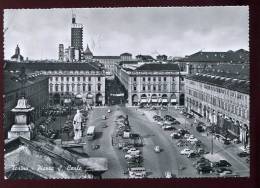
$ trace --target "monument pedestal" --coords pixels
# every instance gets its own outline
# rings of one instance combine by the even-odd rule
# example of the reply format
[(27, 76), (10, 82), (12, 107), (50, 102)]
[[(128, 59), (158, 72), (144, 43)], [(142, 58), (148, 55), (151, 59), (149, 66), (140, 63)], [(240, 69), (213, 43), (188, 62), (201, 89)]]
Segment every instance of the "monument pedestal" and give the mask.
[(32, 139), (34, 131), (33, 132), (34, 126), (34, 125), (32, 121), (32, 117), (31, 112), (35, 109), (29, 105), (27, 99), (23, 98), (18, 100), (17, 105), (14, 109), (10, 110), (15, 113), (15, 123), (16, 124), (12, 125), (11, 129), (8, 133), (8, 139), (15, 138), (20, 136), (30, 140), (31, 139)]
[(20, 136), (29, 140), (32, 138), (32, 132), (30, 130), (28, 125), (13, 125), (11, 129), (8, 133), (8, 138), (10, 139), (15, 138)]

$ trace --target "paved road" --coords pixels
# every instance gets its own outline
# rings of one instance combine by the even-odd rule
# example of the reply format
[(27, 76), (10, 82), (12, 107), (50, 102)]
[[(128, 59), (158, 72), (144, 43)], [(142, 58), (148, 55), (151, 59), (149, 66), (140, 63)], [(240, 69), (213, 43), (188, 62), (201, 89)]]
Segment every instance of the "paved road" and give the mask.
[[(89, 117), (89, 122), (88, 120), (87, 125), (90, 126), (91, 125), (96, 127), (96, 135), (95, 139), (91, 141), (87, 141), (87, 143), (84, 147), (84, 152), (85, 152), (91, 157), (104, 157), (108, 159), (108, 168), (109, 170), (102, 175), (102, 178), (108, 178), (123, 177), (123, 169), (118, 158), (118, 155), (116, 154), (114, 149), (111, 143), (111, 135), (113, 131), (114, 127), (113, 120), (114, 122), (114, 115), (115, 111), (112, 109), (111, 115), (107, 113), (108, 107), (103, 107), (105, 108), (94, 108)], [(100, 149), (93, 150), (91, 146), (96, 144), (100, 145)], [(106, 120), (102, 120), (102, 115), (105, 115), (109, 118)], [(108, 127), (106, 128), (102, 128), (103, 123), (108, 125)]]
[[(236, 155), (239, 151), (239, 150), (234, 144), (226, 145), (225, 145), (214, 139), (213, 142), (213, 152), (216, 154), (227, 160), (232, 164), (232, 168), (234, 172), (236, 172), (241, 176), (249, 176), (249, 164), (247, 164), (244, 158), (240, 158)], [(207, 147), (209, 152), (211, 149), (211, 141), (212, 137), (211, 135), (207, 136), (204, 134), (198, 133), (195, 129), (195, 127), (191, 127), (190, 124), (195, 120), (191, 119), (187, 119), (185, 120), (184, 116), (179, 113), (179, 111), (174, 110), (176, 109), (171, 108), (169, 111), (153, 112), (162, 116), (163, 116), (167, 114), (171, 115), (181, 122), (181, 126), (177, 127), (178, 128), (183, 128), (185, 127), (189, 129), (192, 134), (200, 140), (201, 140), (203, 144)]]
[[(153, 123), (145, 116), (134, 108), (122, 108), (123, 112), (129, 115), (129, 121), (132, 128), (134, 132), (141, 134), (144, 138), (144, 142), (145, 144), (143, 148), (144, 166), (152, 173), (150, 177), (162, 177), (165, 171), (171, 171), (179, 177), (185, 176), (188, 177), (196, 177), (197, 175), (196, 170), (192, 167), (192, 163), (185, 157), (180, 155), (176, 145), (172, 142), (171, 138), (154, 123)], [(155, 145), (158, 145), (164, 150), (160, 153), (155, 153), (153, 149)], [(178, 169), (182, 166), (187, 168), (182, 171)]]
[[(151, 112), (147, 113), (151, 115), (142, 115), (143, 110), (129, 107), (130, 108), (115, 106), (111, 107), (112, 112), (109, 114), (107, 113), (108, 107), (100, 108), (94, 108), (89, 117), (88, 126), (92, 125), (96, 126), (97, 136), (93, 141), (89, 141), (84, 147), (84, 151), (91, 157), (106, 157), (108, 160), (108, 166), (109, 170), (103, 174), (102, 178), (126, 178), (127, 176), (123, 174), (127, 167), (126, 161), (124, 158), (124, 153), (111, 145), (111, 136), (115, 127), (115, 118), (121, 114), (128, 114), (129, 122), (133, 132), (138, 133), (144, 138), (144, 147), (140, 148), (142, 151), (144, 159), (144, 167), (150, 172), (148, 177), (162, 177), (165, 171), (171, 171), (179, 177), (200, 177), (192, 165), (193, 161), (184, 156), (180, 155), (179, 152), (180, 148), (176, 147), (176, 140), (172, 140), (170, 137), (170, 131), (164, 131), (152, 120)], [(233, 170), (239, 171), (241, 175), (248, 175), (248, 165), (242, 160), (237, 157), (235, 152), (229, 152), (235, 150), (234, 147), (229, 146), (225, 146), (219, 143), (214, 142), (214, 151), (219, 153), (231, 162)], [(204, 136), (192, 129), (190, 131), (204, 143), (209, 149), (211, 145), (210, 137)], [(160, 115), (170, 114), (177, 118), (183, 125), (185, 122), (183, 116), (175, 111), (162, 111)], [(164, 150), (160, 153), (155, 153), (153, 149), (155, 145), (158, 145)], [(94, 150), (90, 147), (94, 144), (100, 145), (100, 149)], [(101, 117), (106, 114), (108, 118), (107, 120), (102, 120)], [(109, 126), (106, 128), (101, 128), (105, 122)], [(182, 170), (178, 170), (182, 166), (187, 169)], [(188, 128), (189, 124), (189, 120), (187, 120), (186, 125)]]

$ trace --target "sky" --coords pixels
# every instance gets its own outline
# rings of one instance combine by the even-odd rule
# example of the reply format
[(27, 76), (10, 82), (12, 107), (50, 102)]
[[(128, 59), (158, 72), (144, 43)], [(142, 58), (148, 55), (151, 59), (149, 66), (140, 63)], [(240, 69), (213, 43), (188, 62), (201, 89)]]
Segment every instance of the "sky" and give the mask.
[(218, 7), (182, 7), (148, 8), (97, 8), (65, 9), (4, 9), (4, 51), (5, 59), (9, 59), (15, 53), (15, 48), (18, 44), (21, 50), (21, 55), (30, 59), (58, 59), (58, 48), (59, 44), (64, 44), (65, 48), (70, 45), (70, 33), (72, 13), (76, 14), (76, 22), (84, 25), (83, 36), (83, 45), (85, 50), (87, 43), (94, 55), (120, 55), (121, 53), (128, 52), (134, 55), (142, 54), (155, 56), (159, 54), (164, 54), (175, 57), (181, 56), (190, 55), (199, 51), (223, 51), (243, 49), (249, 50), (249, 11), (248, 6), (222, 6)]

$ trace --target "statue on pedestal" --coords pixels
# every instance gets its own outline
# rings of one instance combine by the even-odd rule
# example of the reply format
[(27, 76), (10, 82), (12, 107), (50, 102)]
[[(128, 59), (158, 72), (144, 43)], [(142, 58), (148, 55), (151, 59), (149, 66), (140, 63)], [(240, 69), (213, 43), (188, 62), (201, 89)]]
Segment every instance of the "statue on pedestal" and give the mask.
[(81, 110), (77, 110), (77, 112), (75, 116), (74, 117), (73, 121), (74, 135), (74, 139), (75, 141), (79, 141), (81, 139), (82, 135), (82, 124), (83, 120), (82, 115), (80, 111)]

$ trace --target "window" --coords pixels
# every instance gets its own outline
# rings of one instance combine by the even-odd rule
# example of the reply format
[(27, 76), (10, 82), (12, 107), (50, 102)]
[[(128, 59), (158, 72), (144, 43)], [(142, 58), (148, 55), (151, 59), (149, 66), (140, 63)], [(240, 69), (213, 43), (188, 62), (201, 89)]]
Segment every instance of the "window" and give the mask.
[(156, 77), (153, 77), (153, 81), (156, 81)]
[(49, 88), (51, 94), (53, 92), (53, 88), (52, 83)]
[(134, 91), (136, 91), (136, 86), (134, 86)]
[(167, 84), (164, 84), (164, 90), (167, 90)]
[(63, 82), (64, 78), (65, 77), (61, 77), (61, 81)]
[(149, 76), (148, 79), (149, 83), (151, 79)]
[(91, 77), (88, 77), (88, 81), (91, 81)]
[[(83, 84), (83, 92), (87, 91), (86, 90), (86, 86), (87, 85)], [(85, 77), (84, 76), (84, 78), (85, 78)]]
[(102, 90), (101, 89), (101, 84), (98, 84), (98, 91)]
[(73, 84), (72, 84), (72, 91), (73, 93), (75, 89), (75, 85)]
[(69, 77), (66, 78), (68, 83), (69, 80)]
[(151, 86), (149, 84), (148, 86), (148, 91), (152, 90), (151, 89)]
[(64, 88), (63, 83), (61, 86), (61, 92), (63, 92)]
[(83, 77), (83, 81), (85, 82), (86, 81), (86, 77), (84, 75)]
[(164, 81), (166, 81), (166, 77), (164, 77)]
[(58, 85), (56, 83), (55, 88), (55, 92), (58, 92)]
[(77, 81), (80, 81), (80, 77), (76, 78), (79, 80)]
[(158, 90), (161, 91), (161, 85), (158, 85)]
[(69, 92), (69, 84), (67, 84), (66, 87), (66, 91)]
[(145, 86), (143, 86), (143, 91), (145, 91)]
[[(89, 93), (91, 90), (91, 85), (89, 83), (88, 88)], [(90, 78), (90, 77), (89, 76), (89, 78)]]
[(78, 84), (77, 87), (77, 92), (80, 92), (80, 84)]
[(101, 79), (102, 78), (98, 77), (98, 81), (101, 81)]
[(153, 89), (155, 92), (156, 89), (156, 85), (153, 85)]
[(72, 81), (74, 82), (74, 77), (72, 77)]
[(143, 81), (145, 81), (145, 77), (143, 77)]
[(136, 77), (133, 78), (134, 82), (136, 82)]
[(158, 77), (158, 81), (161, 81), (161, 77)]
[(52, 81), (52, 77), (50, 77), (50, 81)]
[(58, 81), (58, 77), (55, 77), (55, 80)]

